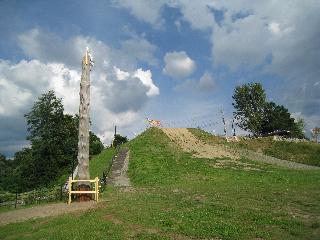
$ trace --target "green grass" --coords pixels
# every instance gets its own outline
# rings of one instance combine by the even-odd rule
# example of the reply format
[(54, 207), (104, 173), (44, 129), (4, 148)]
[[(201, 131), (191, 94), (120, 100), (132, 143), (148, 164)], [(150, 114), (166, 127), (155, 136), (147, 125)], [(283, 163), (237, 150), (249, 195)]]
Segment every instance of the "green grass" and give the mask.
[[(111, 160), (111, 159), (115, 152), (115, 148), (110, 148), (103, 150), (99, 155), (93, 156), (91, 160), (90, 161), (90, 166), (89, 164), (90, 170), (90, 175), (92, 179), (96, 177), (97, 177), (101, 178), (103, 173), (107, 168)], [(57, 181), (56, 180), (56, 184), (60, 185), (65, 183), (70, 173), (66, 173), (62, 175), (61, 175)], [(0, 206), (0, 213), (5, 212), (12, 211), (16, 210), (13, 205), (11, 206)], [(39, 203), (29, 204), (25, 206), (21, 206), (19, 205), (18, 204), (17, 209), (28, 208), (45, 204), (47, 204), (46, 202), (43, 202)], [(59, 200), (55, 201), (59, 203)], [(21, 199), (20, 196), (19, 199)]]
[(105, 171), (111, 160), (111, 159), (115, 152), (115, 149), (113, 148), (108, 148), (104, 150), (99, 155), (93, 156), (93, 157), (90, 161), (89, 168), (90, 166), (90, 176), (92, 179), (96, 177), (101, 177), (104, 171)]
[(220, 137), (214, 136), (202, 130), (198, 129), (189, 129), (197, 138), (207, 143), (212, 144), (223, 144), (229, 146), (233, 148), (240, 148), (249, 149), (255, 151), (262, 152), (267, 155), (286, 160), (307, 164), (309, 165), (320, 166), (320, 144), (312, 142), (301, 142), (297, 143), (293, 142), (275, 141), (272, 140), (272, 137), (268, 137), (256, 139), (241, 140), (240, 142), (233, 142), (227, 143), (224, 138)]
[(183, 152), (158, 129), (150, 129), (126, 145), (130, 148), (129, 175), (134, 186), (134, 190), (126, 191), (117, 188), (109, 187), (105, 193), (103, 202), (99, 203), (99, 208), (85, 213), (69, 214), (61, 216), (27, 221), (23, 223), (6, 225), (0, 228), (0, 239), (217, 239), (319, 239), (320, 233), (320, 171), (303, 171), (279, 169), (265, 165), (259, 165), (261, 171), (245, 171), (241, 169), (219, 169), (212, 167), (213, 159), (195, 159), (189, 154)]

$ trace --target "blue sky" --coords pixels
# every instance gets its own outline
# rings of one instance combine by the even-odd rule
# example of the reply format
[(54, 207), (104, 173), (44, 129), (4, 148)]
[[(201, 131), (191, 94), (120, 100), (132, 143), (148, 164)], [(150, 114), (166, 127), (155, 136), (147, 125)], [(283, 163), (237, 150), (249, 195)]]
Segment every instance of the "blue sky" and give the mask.
[(319, 77), (320, 65), (320, 21), (318, 1), (218, 1), (210, 0), (188, 1), (179, 0), (157, 1), (152, 0), (86, 1), (10, 1), (0, 1), (0, 152), (11, 155), (29, 143), (25, 139), (27, 134), (24, 114), (28, 112), (39, 95), (52, 88), (62, 98), (66, 112), (73, 114), (77, 112), (79, 102), (78, 95), (81, 70), (81, 57), (88, 45), (95, 59), (95, 65), (91, 77), (92, 85), (91, 112), (92, 128), (108, 145), (111, 141), (114, 124), (118, 126), (120, 133), (132, 137), (142, 131), (146, 126), (145, 117), (158, 119), (170, 126), (181, 127), (201, 125), (210, 132), (223, 133), (220, 110), (223, 110), (228, 122), (228, 133), (231, 134), (230, 125), (232, 118), (232, 97), (235, 86), (250, 82), (261, 82), (266, 90), (268, 99), (284, 105), (297, 118), (303, 118), (307, 124), (306, 129), (307, 135), (312, 127), (320, 125), (320, 81)]

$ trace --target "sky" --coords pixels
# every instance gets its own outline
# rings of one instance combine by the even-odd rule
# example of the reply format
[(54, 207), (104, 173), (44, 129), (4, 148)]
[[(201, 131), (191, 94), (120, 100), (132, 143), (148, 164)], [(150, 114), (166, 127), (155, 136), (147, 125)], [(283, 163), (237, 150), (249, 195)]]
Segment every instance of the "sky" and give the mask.
[(232, 97), (235, 87), (250, 82), (258, 82), (262, 84), (269, 100), (285, 106), (296, 119), (303, 118), (306, 124), (305, 131), (308, 136), (312, 127), (320, 126), (320, 4), (318, 0), (255, 0), (219, 0), (156, 0), (62, 1), (32, 0), (28, 1), (2, 0), (0, 6), (0, 153), (10, 156), (30, 144), (25, 140), (28, 133), (24, 115), (30, 111), (33, 104), (40, 95), (50, 90), (54, 90), (63, 103), (66, 113), (77, 114), (79, 107), (79, 88), (81, 72), (81, 59), (88, 46), (95, 62), (91, 75), (91, 103), (90, 108), (91, 128), (108, 146), (111, 142), (115, 124), (120, 134), (133, 138), (147, 127), (146, 118), (161, 120), (165, 127), (201, 127), (212, 133), (221, 134), (223, 130), (221, 115), (226, 118), (228, 134), (232, 135), (231, 126), (233, 110)]

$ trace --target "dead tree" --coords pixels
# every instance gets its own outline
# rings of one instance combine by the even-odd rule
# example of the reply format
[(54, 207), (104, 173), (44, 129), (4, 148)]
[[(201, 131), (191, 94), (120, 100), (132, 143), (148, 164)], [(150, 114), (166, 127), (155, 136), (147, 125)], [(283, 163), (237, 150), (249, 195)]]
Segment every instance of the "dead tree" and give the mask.
[[(82, 72), (80, 86), (80, 95), (79, 118), (79, 124), (78, 147), (78, 180), (86, 180), (90, 179), (89, 166), (89, 117), (90, 95), (90, 72), (93, 65), (93, 62), (89, 52), (88, 47), (85, 54), (82, 60)], [(83, 182), (79, 187), (80, 190), (86, 190), (90, 189), (90, 182)], [(80, 196), (80, 201), (84, 201), (89, 200), (87, 195), (83, 195), (85, 196)]]
[(313, 139), (317, 144), (318, 141), (318, 137), (320, 134), (320, 128), (318, 127), (316, 127), (311, 130), (311, 131)]
[(220, 112), (222, 116), (222, 120), (224, 128), (224, 133), (225, 137), (227, 137), (227, 133), (226, 124), (224, 116), (224, 113), (222, 109), (221, 110)]

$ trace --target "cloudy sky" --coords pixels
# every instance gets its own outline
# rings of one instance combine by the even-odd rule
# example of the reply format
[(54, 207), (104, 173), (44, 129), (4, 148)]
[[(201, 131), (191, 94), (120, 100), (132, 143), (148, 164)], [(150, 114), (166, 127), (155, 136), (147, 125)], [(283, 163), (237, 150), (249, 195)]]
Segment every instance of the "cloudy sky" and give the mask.
[(52, 88), (63, 101), (65, 112), (73, 114), (78, 112), (79, 96), (79, 84), (81, 72), (81, 58), (87, 46), (91, 49), (95, 60), (95, 65), (91, 75), (91, 127), (106, 143), (110, 145), (114, 124), (118, 126), (119, 132), (132, 138), (144, 129), (146, 117), (162, 120), (165, 125), (180, 127), (200, 125), (211, 132), (220, 133), (224, 130), (221, 125), (221, 108), (229, 124), (232, 119), (232, 96), (235, 86), (250, 82), (259, 82), (263, 84), (269, 99), (288, 108), (296, 118), (303, 117), (307, 124), (306, 132), (320, 123), (320, 5), (318, 0), (258, 1), (245, 0), (233, 1), (200, 0), (196, 1), (176, 0), (52, 1), (27, 1), (1, 0), (0, 8), (0, 152), (10, 155), (28, 144), (25, 140), (27, 133), (24, 115), (28, 112), (36, 99), (43, 93)]

